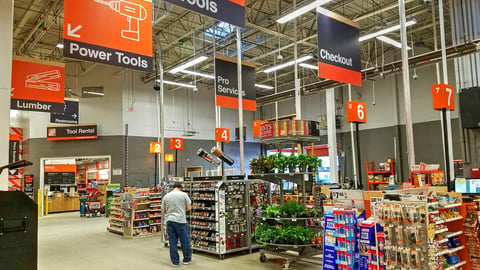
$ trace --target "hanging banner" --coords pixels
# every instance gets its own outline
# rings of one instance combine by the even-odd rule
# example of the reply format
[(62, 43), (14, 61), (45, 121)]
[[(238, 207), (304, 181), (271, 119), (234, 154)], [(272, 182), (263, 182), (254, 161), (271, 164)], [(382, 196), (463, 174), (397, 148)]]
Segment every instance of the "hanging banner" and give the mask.
[[(215, 68), (216, 74), (215, 73), (216, 84), (216, 105), (219, 106), (238, 109), (238, 93), (237, 66), (236, 59), (228, 57), (217, 55), (215, 59)], [(242, 62), (242, 85), (243, 97), (242, 102), (244, 110), (256, 111), (256, 95), (255, 84), (256, 76), (254, 63)]]
[(47, 127), (47, 140), (68, 140), (91, 139), (97, 139), (97, 124), (92, 125), (88, 125), (68, 126), (51, 126)]
[(69, 100), (65, 99), (64, 104), (64, 111), (61, 113), (51, 113), (50, 116), (50, 123), (63, 124), (79, 124), (79, 102), (74, 100)]
[(119, 0), (115, 1), (95, 0), (64, 0), (64, 25), (63, 30), (64, 46), (63, 53), (65, 57), (78, 59), (138, 70), (152, 72), (152, 2), (145, 0)]
[(319, 12), (320, 8), (317, 12), (318, 54), (318, 77), (360, 86), (362, 85), (360, 42), (359, 43), (360, 32), (358, 23), (352, 21), (338, 15), (327, 16)]
[(178, 0), (165, 0), (165, 1), (202, 14), (233, 25), (243, 28), (245, 28), (245, 0)]
[(12, 64), (12, 76), (11, 109), (18, 110), (49, 112), (56, 112), (63, 111), (64, 95), (64, 87), (65, 71), (64, 64), (55, 62), (46, 61), (24, 57), (14, 56)]

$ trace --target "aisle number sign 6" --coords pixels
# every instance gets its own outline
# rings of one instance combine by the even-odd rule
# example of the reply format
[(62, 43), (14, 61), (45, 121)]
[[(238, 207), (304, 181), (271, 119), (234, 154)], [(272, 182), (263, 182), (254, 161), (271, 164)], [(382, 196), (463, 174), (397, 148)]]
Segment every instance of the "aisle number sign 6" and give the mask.
[(157, 154), (162, 152), (162, 150), (161, 143), (159, 142), (150, 142), (149, 152), (152, 153), (153, 153)]
[(352, 123), (352, 122), (365, 123), (367, 122), (366, 109), (366, 104), (363, 102), (355, 101), (351, 101), (346, 103), (347, 113), (347, 122)]
[(432, 86), (433, 109), (438, 110), (444, 109), (455, 110), (454, 91), (452, 86), (445, 84), (436, 84)]
[(226, 128), (216, 128), (215, 131), (215, 141), (218, 142), (225, 142), (229, 143), (230, 141), (230, 129)]
[(170, 138), (170, 150), (183, 150), (184, 148), (184, 139), (182, 138)]

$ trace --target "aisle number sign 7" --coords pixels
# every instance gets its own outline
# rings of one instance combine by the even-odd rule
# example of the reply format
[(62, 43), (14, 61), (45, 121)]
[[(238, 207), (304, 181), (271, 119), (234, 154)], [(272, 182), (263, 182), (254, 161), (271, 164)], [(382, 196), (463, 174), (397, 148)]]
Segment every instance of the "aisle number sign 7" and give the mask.
[(184, 146), (184, 142), (183, 138), (170, 138), (170, 150), (183, 150)]
[(366, 103), (357, 101), (351, 101), (346, 103), (347, 113), (347, 122), (352, 123), (352, 122), (365, 123), (367, 122), (366, 109)]
[(229, 143), (230, 141), (230, 129), (226, 128), (215, 128), (215, 142), (225, 142)]
[(445, 84), (436, 84), (432, 86), (432, 91), (433, 109), (438, 110), (444, 109), (455, 110), (454, 92), (452, 86)]

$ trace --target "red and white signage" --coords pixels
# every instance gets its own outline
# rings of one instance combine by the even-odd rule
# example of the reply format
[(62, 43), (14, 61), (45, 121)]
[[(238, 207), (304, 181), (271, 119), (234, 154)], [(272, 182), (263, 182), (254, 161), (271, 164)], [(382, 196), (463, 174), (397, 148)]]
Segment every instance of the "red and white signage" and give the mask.
[(224, 142), (229, 143), (230, 141), (230, 129), (226, 128), (215, 128), (215, 142)]
[(173, 150), (183, 150), (184, 146), (184, 142), (183, 138), (170, 138), (170, 149)]
[(144, 71), (152, 71), (152, 1), (142, 0), (64, 0), (64, 25), (63, 29), (64, 47), (64, 56), (68, 57)]
[(367, 121), (366, 108), (366, 103), (357, 101), (351, 101), (346, 103), (347, 111), (347, 122), (350, 123), (355, 122), (362, 123), (366, 123)]
[(158, 154), (162, 152), (162, 150), (161, 143), (159, 142), (150, 142), (149, 152), (153, 154), (153, 153)]
[(257, 120), (253, 121), (253, 137), (260, 137), (261, 133), (261, 125), (265, 123), (268, 123), (268, 121), (260, 120)]
[(444, 109), (455, 110), (454, 90), (452, 86), (445, 84), (437, 84), (432, 86), (433, 109), (438, 110)]
[(11, 109), (32, 111), (49, 112), (63, 112), (64, 106), (64, 92), (65, 68), (63, 63), (52, 62), (22, 57), (14, 56), (12, 64), (12, 76)]
[(270, 138), (274, 136), (274, 123), (265, 123), (261, 125), (261, 133), (260, 135), (261, 139)]

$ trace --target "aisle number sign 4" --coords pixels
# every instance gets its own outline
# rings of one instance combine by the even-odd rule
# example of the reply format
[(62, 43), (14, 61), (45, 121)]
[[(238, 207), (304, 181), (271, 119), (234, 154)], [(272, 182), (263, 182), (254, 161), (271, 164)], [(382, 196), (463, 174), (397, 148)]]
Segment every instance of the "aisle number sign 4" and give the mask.
[(183, 150), (184, 146), (184, 142), (183, 138), (170, 138), (170, 150)]
[(150, 146), (149, 149), (150, 153), (152, 153), (153, 155), (153, 153), (157, 154), (162, 152), (162, 150), (161, 143), (159, 142), (150, 142)]
[(352, 122), (365, 123), (367, 122), (366, 107), (366, 103), (357, 101), (349, 101), (351, 102), (347, 102), (347, 122), (352, 123)]
[(215, 131), (215, 141), (218, 142), (224, 142), (229, 143), (230, 141), (230, 129), (226, 128), (216, 128)]
[(445, 84), (436, 84), (432, 86), (433, 109), (438, 110), (444, 109), (455, 110), (454, 91), (452, 86)]

